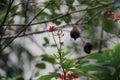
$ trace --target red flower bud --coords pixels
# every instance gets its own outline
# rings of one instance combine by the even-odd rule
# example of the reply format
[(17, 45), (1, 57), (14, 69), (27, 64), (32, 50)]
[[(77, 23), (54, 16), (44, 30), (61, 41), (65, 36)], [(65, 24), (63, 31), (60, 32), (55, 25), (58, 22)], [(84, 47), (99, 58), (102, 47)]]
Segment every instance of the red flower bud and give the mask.
[(120, 19), (120, 14), (117, 14), (116, 17), (118, 19)]
[(73, 73), (67, 73), (66, 76), (63, 75), (65, 74), (61, 74), (60, 79), (60, 80), (64, 80), (64, 78), (65, 76), (67, 80), (68, 79), (78, 79), (80, 76), (72, 74)]
[(73, 78), (76, 79), (80, 77), (81, 76), (76, 75), (72, 75)]
[(56, 30), (56, 26), (52, 25), (51, 27), (50, 25), (49, 31), (51, 31), (51, 32)]
[(109, 11), (107, 11), (107, 15), (110, 16), (111, 14), (111, 12)]

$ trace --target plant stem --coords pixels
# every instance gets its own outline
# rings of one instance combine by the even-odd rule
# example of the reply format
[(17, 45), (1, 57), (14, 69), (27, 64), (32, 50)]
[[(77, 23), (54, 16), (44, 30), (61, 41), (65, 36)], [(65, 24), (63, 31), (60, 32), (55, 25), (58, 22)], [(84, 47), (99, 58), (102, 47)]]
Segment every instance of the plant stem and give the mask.
[[(62, 45), (60, 43), (60, 47), (58, 47), (55, 37), (53, 31), (52, 33), (53, 39), (56, 45), (58, 52), (60, 60), (60, 65), (63, 61), (61, 53), (63, 53), (61, 51)], [(66, 80), (66, 73), (64, 67), (61, 66), (62, 69), (64, 74), (64, 80)], [(61, 41), (60, 37), (59, 36), (59, 41)]]
[(101, 31), (100, 38), (99, 47), (98, 52), (101, 53), (102, 51), (103, 38), (103, 29), (101, 27)]

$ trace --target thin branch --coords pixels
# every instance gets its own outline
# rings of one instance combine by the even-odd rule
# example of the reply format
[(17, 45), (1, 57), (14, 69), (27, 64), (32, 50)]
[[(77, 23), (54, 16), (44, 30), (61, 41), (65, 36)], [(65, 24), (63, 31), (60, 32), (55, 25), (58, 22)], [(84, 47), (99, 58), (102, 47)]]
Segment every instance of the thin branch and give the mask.
[[(94, 7), (82, 9), (80, 10), (74, 11), (64, 14), (61, 15), (51, 19), (44, 21), (33, 23), (29, 24), (30, 25), (42, 24), (45, 23), (53, 21), (61, 18), (68, 15), (79, 12), (91, 10), (102, 7), (107, 6), (114, 4), (114, 2), (110, 2), (112, 3), (109, 3), (105, 5), (99, 5)], [(2, 25), (5, 26), (28, 26), (28, 24), (7, 24)]]
[(4, 18), (0, 26), (1, 28), (3, 26), (5, 22), (10, 11), (10, 9), (14, 1), (15, 0), (9, 0), (9, 2), (7, 10)]
[(101, 30), (100, 39), (98, 52), (101, 53), (101, 51), (103, 43), (103, 30), (101, 26)]
[(0, 48), (0, 52), (1, 52), (14, 41), (24, 30), (25, 29), (27, 29), (34, 19), (41, 13), (42, 13), (43, 9), (44, 11), (46, 7), (47, 8), (49, 6), (50, 2), (48, 2), (48, 3), (39, 13), (38, 11), (38, 15), (37, 13), (30, 22), (24, 27), (27, 27), (22, 30), (17, 34), (16, 35), (12, 40), (7, 43), (9, 44), (6, 44), (1, 50)]

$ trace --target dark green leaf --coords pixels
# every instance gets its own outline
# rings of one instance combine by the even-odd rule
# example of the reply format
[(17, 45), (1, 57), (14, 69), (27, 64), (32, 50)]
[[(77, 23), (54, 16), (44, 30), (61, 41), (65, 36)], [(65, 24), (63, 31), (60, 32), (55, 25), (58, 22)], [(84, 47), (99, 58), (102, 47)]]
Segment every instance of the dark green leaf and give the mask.
[(44, 37), (44, 41), (43, 46), (46, 47), (49, 43), (49, 39), (46, 37)]
[(56, 79), (60, 77), (60, 74), (58, 73), (50, 73), (47, 75), (42, 76), (38, 79), (41, 80), (51, 80), (51, 78), (56, 78)]
[(37, 63), (35, 66), (40, 69), (45, 69), (46, 68), (46, 64), (44, 63)]
[(0, 25), (5, 15), (5, 12), (4, 11), (0, 11)]
[(104, 70), (104, 69), (98, 66), (93, 64), (88, 64), (90, 65), (83, 66), (80, 68), (81, 70), (86, 71), (100, 71)]
[(11, 13), (15, 13), (16, 11), (17, 9), (18, 11), (19, 6), (18, 5), (14, 5), (13, 7), (12, 5), (11, 12)]
[(66, 0), (66, 3), (69, 4), (73, 4), (74, 0)]
[(61, 20), (67, 22), (65, 23), (69, 23), (71, 20), (71, 16), (66, 16), (62, 18), (61, 19)]
[(92, 79), (93, 80), (100, 80), (98, 78), (92, 75), (88, 75), (90, 74), (84, 72), (80, 69), (70, 69), (68, 70), (74, 73), (72, 74), (75, 74), (79, 76), (85, 76)]
[(75, 60), (66, 59), (62, 64), (62, 68), (63, 67), (66, 69), (73, 68), (71, 67), (76, 67), (77, 65)]
[(56, 44), (52, 44), (51, 47), (56, 47), (57, 45)]
[(56, 20), (52, 22), (56, 24), (56, 25), (60, 25), (62, 23), (60, 22), (62, 21)]
[(102, 23), (103, 30), (104, 29), (106, 32), (110, 32), (114, 29), (113, 28), (117, 27), (116, 26), (112, 20), (104, 19)]
[(62, 1), (60, 0), (54, 0), (58, 3), (60, 3)]
[(93, 19), (92, 21), (95, 26), (98, 26), (99, 24), (99, 20), (97, 19)]

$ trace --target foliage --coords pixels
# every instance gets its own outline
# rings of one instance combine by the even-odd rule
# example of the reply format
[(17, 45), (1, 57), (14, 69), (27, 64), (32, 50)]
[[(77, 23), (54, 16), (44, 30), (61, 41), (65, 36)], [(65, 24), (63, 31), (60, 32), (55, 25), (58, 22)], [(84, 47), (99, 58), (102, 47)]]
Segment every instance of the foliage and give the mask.
[[(63, 75), (66, 76), (67, 73), (71, 72), (71, 74), (85, 77), (90, 78), (93, 80), (119, 80), (120, 71), (119, 60), (120, 57), (119, 52), (120, 45), (119, 44), (114, 47), (113, 50), (106, 50), (102, 52), (102, 48), (106, 47), (106, 44), (110, 39), (115, 38), (119, 38), (119, 28), (117, 23), (118, 23), (120, 19), (119, 8), (120, 4), (119, 0), (86, 0), (88, 1), (82, 0), (45, 0), (42, 4), (42, 2), (39, 3), (35, 0), (20, 0), (20, 3), (16, 4), (15, 0), (1, 0), (0, 3), (0, 70), (1, 70), (6, 74), (2, 76), (0, 72), (0, 79), (7, 80), (24, 80), (24, 67), (23, 69), (24, 64), (28, 64), (28, 66), (31, 66), (31, 63), (34, 62), (34, 56), (32, 52), (27, 48), (26, 49), (26, 44), (24, 45), (19, 42), (23, 40), (23, 38), (19, 41), (18, 42), (14, 42), (15, 38), (26, 36), (33, 42), (43, 51), (43, 55), (40, 55), (39, 60), (39, 62), (35, 63), (34, 67), (35, 66), (38, 70), (37, 72), (42, 69), (44, 69), (43, 70), (47, 68), (47, 63), (51, 64), (52, 66), (56, 66), (56, 65), (61, 68), (57, 70), (58, 71), (48, 73), (47, 75), (39, 75), (38, 73), (37, 77), (40, 76), (38, 80), (44, 80), (59, 79), (61, 76), (61, 74), (65, 74)], [(76, 38), (76, 34), (71, 37), (76, 39), (75, 43), (73, 41), (72, 47), (67, 50), (64, 49), (64, 45), (65, 43), (60, 39), (64, 36), (63, 32), (64, 32), (63, 28), (67, 28), (65, 27), (77, 27), (77, 34), (78, 36)], [(74, 48), (78, 56), (80, 54), (84, 44), (88, 42), (85, 41), (89, 41), (91, 42), (93, 46), (93, 50), (98, 50), (98, 52), (89, 55), (82, 60), (71, 59), (68, 57), (72, 52)], [(35, 34), (39, 34), (44, 33), (46, 32), (52, 34), (52, 35), (54, 42), (53, 44), (50, 40), (50, 36), (44, 36), (42, 40), (41, 35), (40, 37), (42, 41), (43, 39), (43, 45), (40, 40), (39, 42), (42, 44), (42, 48), (37, 42), (39, 41), (34, 41), (34, 37), (30, 35)], [(57, 52), (50, 55), (46, 53), (44, 49), (47, 49), (47, 47), (57, 48)], [(11, 56), (15, 56), (16, 58), (16, 63), (12, 62), (11, 57)], [(47, 28), (48, 24), (53, 24), (57, 26), (51, 26), (49, 29)], [(107, 36), (103, 39), (104, 34), (103, 33), (109, 34)], [(16, 17), (20, 17), (18, 23)], [(91, 60), (96, 63), (92, 64), (91, 65)], [(83, 45), (80, 45), (79, 42), (82, 42)], [(100, 33), (100, 36), (98, 36), (98, 33)], [(80, 37), (81, 41), (78, 39)], [(66, 80), (66, 79), (64, 76), (64, 80)], [(54, 38), (57, 37), (58, 39)], [(35, 26), (36, 28), (33, 27)], [(99, 29), (98, 31), (96, 30)], [(72, 31), (67, 31), (70, 32)], [(69, 35), (64, 35), (67, 36)], [(25, 43), (28, 41), (24, 42)], [(31, 78), (32, 80), (32, 75)]]
[[(120, 66), (119, 68), (120, 63), (119, 65), (120, 59), (119, 61), (120, 55), (120, 51), (119, 53), (120, 48), (120, 44), (118, 44), (112, 49), (114, 50), (106, 50), (101, 53), (95, 53), (91, 54), (84, 59), (84, 61), (86, 61), (84, 64), (81, 60), (80, 64), (84, 66), (79, 67), (81, 68), (80, 69), (88, 73), (88, 72), (92, 72), (90, 73), (95, 76), (100, 80), (108, 80), (106, 79), (113, 80), (118, 80), (120, 79), (119, 74), (120, 76)], [(94, 63), (90, 63), (90, 60), (94, 60), (95, 61)], [(87, 65), (84, 65), (85, 64)]]

